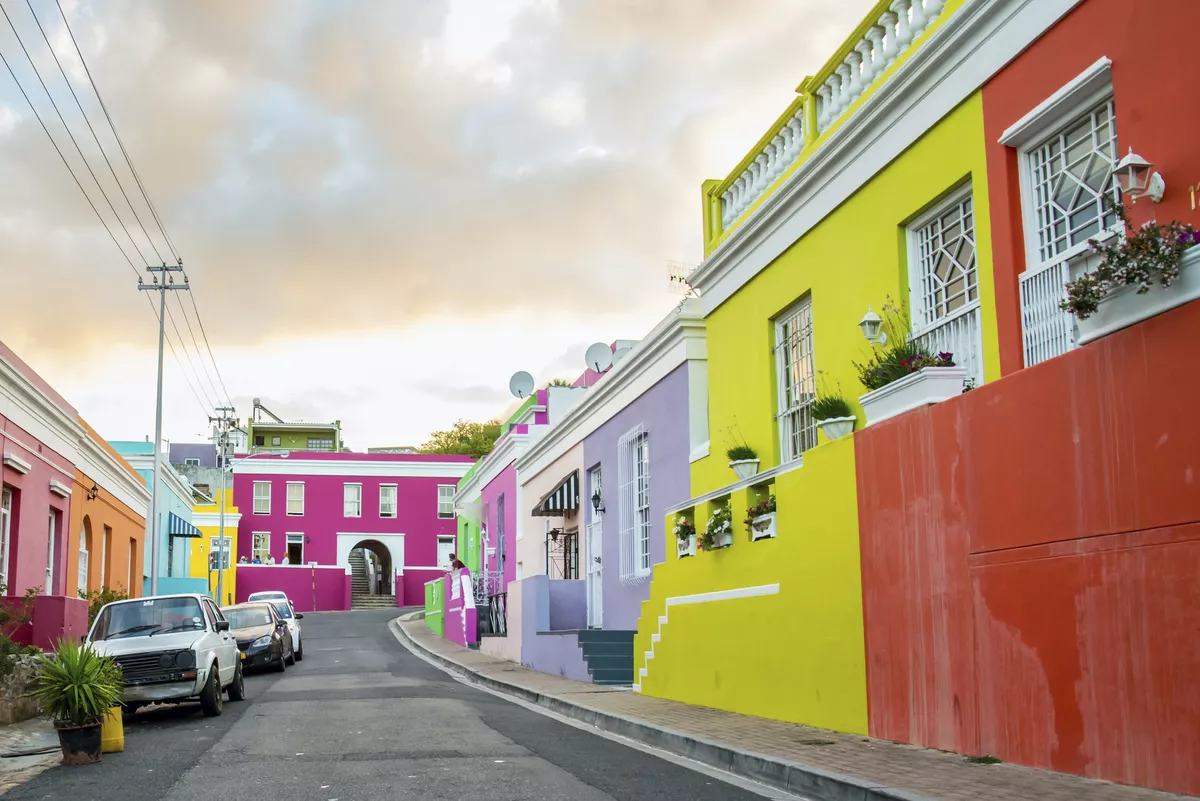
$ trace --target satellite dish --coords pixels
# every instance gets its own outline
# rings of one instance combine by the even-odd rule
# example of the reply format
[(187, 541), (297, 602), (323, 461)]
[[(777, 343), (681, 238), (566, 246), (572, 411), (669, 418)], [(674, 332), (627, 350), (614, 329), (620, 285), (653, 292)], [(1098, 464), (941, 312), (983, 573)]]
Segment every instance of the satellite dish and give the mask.
[(604, 373), (612, 364), (612, 351), (608, 345), (600, 341), (589, 346), (585, 354), (585, 361), (588, 368), (593, 370), (598, 373)]
[(510, 378), (509, 387), (511, 394), (518, 398), (522, 399), (530, 395), (534, 387), (534, 380), (531, 374), (525, 371), (519, 371)]
[(630, 352), (631, 348), (628, 346), (620, 346), (614, 351), (612, 358), (613, 363), (615, 364), (625, 357)]

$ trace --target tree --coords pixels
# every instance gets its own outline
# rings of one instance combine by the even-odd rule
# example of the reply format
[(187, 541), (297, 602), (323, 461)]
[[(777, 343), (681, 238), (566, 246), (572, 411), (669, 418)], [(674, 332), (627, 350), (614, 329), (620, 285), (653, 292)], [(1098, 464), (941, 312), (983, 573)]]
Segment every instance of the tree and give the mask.
[(456, 421), (450, 430), (433, 432), (429, 441), (419, 448), (419, 452), (433, 454), (457, 454), (468, 455), (478, 460), (490, 452), (503, 430), (503, 424), (498, 419), (484, 423), (461, 420)]
[(572, 386), (572, 382), (562, 378), (555, 378), (548, 383), (547, 387), (568, 387)]

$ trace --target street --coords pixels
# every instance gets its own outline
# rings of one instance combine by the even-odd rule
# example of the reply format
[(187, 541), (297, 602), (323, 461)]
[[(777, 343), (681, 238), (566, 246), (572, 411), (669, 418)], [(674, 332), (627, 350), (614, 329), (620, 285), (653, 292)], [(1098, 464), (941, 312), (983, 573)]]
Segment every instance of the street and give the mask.
[(548, 717), (459, 682), (414, 655), (397, 642), (386, 623), (398, 613), (391, 610), (307, 614), (304, 621), (305, 659), (285, 672), (247, 675), (247, 701), (226, 704), (220, 718), (204, 718), (196, 705), (150, 709), (125, 720), (125, 753), (105, 755), (99, 765), (71, 768), (55, 767), (7, 794), (14, 799), (120, 799), (124, 801), (185, 801), (220, 798), (368, 801), (375, 799), (470, 799), (484, 801), (569, 798), (576, 801), (677, 799), (723, 801), (762, 798), (757, 794)]

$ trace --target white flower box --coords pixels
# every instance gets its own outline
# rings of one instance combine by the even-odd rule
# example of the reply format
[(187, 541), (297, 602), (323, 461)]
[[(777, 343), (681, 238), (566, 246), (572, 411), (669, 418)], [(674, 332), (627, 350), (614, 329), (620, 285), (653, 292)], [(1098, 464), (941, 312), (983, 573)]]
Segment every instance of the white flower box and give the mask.
[(729, 466), (732, 468), (739, 479), (747, 479), (757, 474), (760, 462), (759, 458), (729, 462)]
[(1136, 286), (1123, 287), (1107, 295), (1100, 300), (1096, 313), (1085, 319), (1077, 321), (1080, 345), (1093, 341), (1177, 307), (1200, 297), (1200, 246), (1192, 246), (1181, 259), (1179, 275), (1170, 287), (1163, 287), (1155, 283), (1146, 294), (1138, 295)]
[(713, 542), (713, 550), (728, 547), (733, 544), (733, 535), (731, 530), (723, 533), (715, 534)]
[(679, 559), (696, 555), (696, 536), (692, 535), (686, 538), (677, 538), (678, 557)]
[(753, 518), (750, 525), (750, 535), (752, 541), (768, 538), (775, 538), (777, 534), (776, 522), (777, 512), (773, 512)]
[(968, 374), (967, 367), (928, 367), (860, 397), (859, 402), (863, 408), (868, 426), (917, 408), (949, 399), (962, 393), (964, 382)]
[(828, 440), (832, 441), (848, 435), (853, 432), (856, 420), (855, 416), (829, 418), (818, 421), (818, 425)]

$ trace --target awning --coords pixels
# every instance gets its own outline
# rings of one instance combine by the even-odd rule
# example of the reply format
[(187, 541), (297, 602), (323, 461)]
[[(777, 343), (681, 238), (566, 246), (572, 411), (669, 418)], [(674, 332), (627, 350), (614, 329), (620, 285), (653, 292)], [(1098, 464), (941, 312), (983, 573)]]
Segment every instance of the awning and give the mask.
[(562, 517), (566, 511), (577, 511), (579, 507), (579, 482), (578, 469), (567, 476), (549, 493), (542, 497), (531, 513), (535, 516)]
[(198, 538), (202, 537), (201, 532), (193, 525), (188, 521), (172, 513), (168, 513), (168, 532), (170, 537)]

